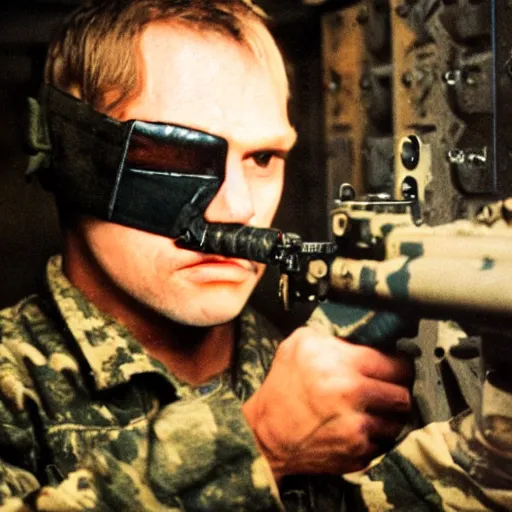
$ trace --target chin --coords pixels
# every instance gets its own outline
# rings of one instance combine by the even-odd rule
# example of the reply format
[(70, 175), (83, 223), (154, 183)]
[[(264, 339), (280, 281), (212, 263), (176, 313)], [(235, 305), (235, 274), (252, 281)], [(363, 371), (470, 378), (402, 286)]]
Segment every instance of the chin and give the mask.
[(199, 310), (178, 312), (174, 311), (171, 314), (167, 315), (170, 319), (184, 325), (200, 327), (211, 327), (228, 323), (235, 319), (240, 313), (244, 306), (236, 308), (223, 308), (221, 309), (212, 307)]
[(239, 294), (221, 293), (218, 292), (211, 295), (207, 293), (202, 294), (194, 299), (185, 300), (179, 304), (175, 304), (174, 307), (164, 308), (157, 308), (161, 313), (168, 318), (178, 323), (191, 326), (208, 327), (228, 323), (237, 317), (245, 306), (249, 298), (249, 294), (244, 294), (242, 298)]

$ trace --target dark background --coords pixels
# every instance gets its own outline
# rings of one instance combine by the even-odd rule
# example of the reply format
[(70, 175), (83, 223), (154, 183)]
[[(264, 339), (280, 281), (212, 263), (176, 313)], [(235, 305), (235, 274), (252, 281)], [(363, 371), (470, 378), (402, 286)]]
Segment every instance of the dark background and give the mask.
[[(38, 94), (47, 43), (62, 18), (80, 2), (76, 0), (59, 0), (3, 1), (0, 10), (0, 280), (0, 308), (10, 305), (34, 291), (49, 255), (59, 251), (60, 237), (52, 198), (34, 181), (28, 184), (24, 176), (26, 158), (22, 150), (26, 96)], [(299, 141), (289, 161), (283, 200), (275, 222), (275, 226), (300, 233), (305, 239), (324, 240), (327, 234), (327, 206), (325, 202), (325, 182), (323, 144), (320, 13), (318, 8), (304, 5), (297, 0), (263, 0), (258, 3), (272, 16), (272, 29), (291, 68), (293, 104), (292, 118), (299, 134)], [(283, 312), (277, 297), (277, 285), (278, 277), (276, 269), (269, 269), (253, 300), (253, 304), (268, 315), (281, 327), (286, 330), (301, 322), (308, 309), (295, 310), (293, 314)]]

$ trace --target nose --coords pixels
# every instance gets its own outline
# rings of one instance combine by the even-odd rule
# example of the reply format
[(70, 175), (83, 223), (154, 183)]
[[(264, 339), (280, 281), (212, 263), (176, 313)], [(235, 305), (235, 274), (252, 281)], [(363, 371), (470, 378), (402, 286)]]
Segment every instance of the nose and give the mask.
[(228, 154), (226, 165), (225, 179), (220, 188), (205, 212), (205, 219), (210, 222), (236, 223), (247, 224), (254, 215), (254, 207), (250, 184), (244, 171), (242, 159)]

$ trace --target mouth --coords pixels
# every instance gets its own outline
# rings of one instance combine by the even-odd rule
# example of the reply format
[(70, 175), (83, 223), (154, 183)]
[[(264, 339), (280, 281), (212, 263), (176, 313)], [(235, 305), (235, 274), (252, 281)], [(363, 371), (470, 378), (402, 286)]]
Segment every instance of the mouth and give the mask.
[(236, 258), (231, 258), (215, 255), (202, 255), (194, 261), (186, 264), (184, 268), (193, 268), (197, 266), (206, 265), (231, 265), (238, 266), (248, 271), (252, 272), (256, 272), (258, 267), (256, 263), (248, 260)]
[(186, 272), (189, 279), (198, 282), (242, 282), (253, 276), (258, 275), (258, 265), (254, 262), (247, 260), (235, 258), (230, 258), (214, 255), (201, 255), (200, 257), (181, 268)]

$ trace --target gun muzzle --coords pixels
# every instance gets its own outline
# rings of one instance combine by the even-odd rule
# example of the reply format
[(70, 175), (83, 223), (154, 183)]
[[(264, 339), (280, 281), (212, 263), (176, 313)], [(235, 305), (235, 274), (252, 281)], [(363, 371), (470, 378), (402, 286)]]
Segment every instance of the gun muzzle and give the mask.
[(213, 253), (231, 257), (235, 257), (247, 259), (264, 263), (272, 263), (280, 235), (280, 231), (272, 229), (262, 229), (249, 226), (233, 224), (208, 224), (202, 242), (202, 250), (207, 253)]

